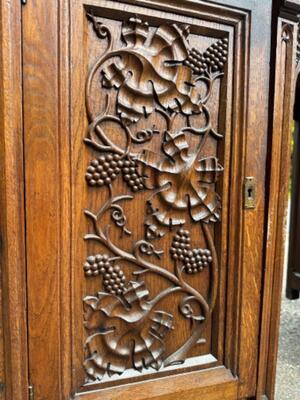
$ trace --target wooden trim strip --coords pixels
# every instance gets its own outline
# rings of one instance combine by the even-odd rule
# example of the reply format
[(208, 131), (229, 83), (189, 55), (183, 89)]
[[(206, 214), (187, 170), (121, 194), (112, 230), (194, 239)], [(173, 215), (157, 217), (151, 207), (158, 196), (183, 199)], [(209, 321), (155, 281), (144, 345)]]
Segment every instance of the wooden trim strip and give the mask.
[(290, 161), (291, 125), (294, 100), (294, 80), (296, 45), (295, 35), (297, 34), (296, 25), (292, 22), (279, 18), (278, 23), (274, 102), (274, 114), (272, 128), (272, 142), (271, 146), (269, 206), (267, 225), (267, 233), (265, 267), (263, 295), (262, 324), (260, 342), (260, 359), (259, 364), (257, 397), (259, 400), (264, 393), (270, 400), (274, 399), (276, 364), (278, 348), (282, 281), (284, 258), (284, 247), (287, 213), (288, 187), (289, 187)]
[(0, 169), (1, 173), (0, 180), (0, 235), (1, 241), (0, 252), (1, 258), (3, 309), (5, 373), (6, 378), (5, 385), (5, 399), (10, 400), (26, 400), (28, 396), (28, 378), (26, 320), (26, 276), (24, 222), (23, 156), (22, 109), (21, 14), (21, 3), (17, 0), (9, 0), (0, 2), (0, 86)]

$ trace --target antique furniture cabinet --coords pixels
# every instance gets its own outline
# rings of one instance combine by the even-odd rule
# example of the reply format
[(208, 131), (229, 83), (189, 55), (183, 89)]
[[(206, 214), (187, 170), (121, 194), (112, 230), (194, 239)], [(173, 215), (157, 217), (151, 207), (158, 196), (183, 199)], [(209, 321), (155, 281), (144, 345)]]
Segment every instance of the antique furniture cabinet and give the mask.
[(47, 2), (32, 0), (6, 0), (1, 3), (1, 118), (1, 219), (1, 329), (0, 398), (8, 400), (50, 400), (78, 398), (85, 400), (145, 399), (274, 399), (274, 388), (290, 153), (290, 133), (296, 74), (299, 1), (244, 0), (207, 1), (195, 0), (54, 0)]

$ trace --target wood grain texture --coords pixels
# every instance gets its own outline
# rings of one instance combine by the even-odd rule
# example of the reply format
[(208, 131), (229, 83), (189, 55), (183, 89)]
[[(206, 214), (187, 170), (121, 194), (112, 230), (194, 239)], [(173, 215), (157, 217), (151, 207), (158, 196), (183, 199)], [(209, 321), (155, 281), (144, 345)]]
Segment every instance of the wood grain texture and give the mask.
[[(98, 299), (91, 294), (85, 298), (86, 328), (92, 335), (87, 338), (87, 357), (84, 364), (89, 380), (101, 380), (106, 375), (121, 375), (127, 369), (132, 368), (142, 372), (150, 367), (157, 370), (185, 360), (189, 356), (202, 354), (200, 340), (208, 349), (210, 337), (203, 334), (215, 304), (219, 281), (218, 256), (215, 246), (213, 230), (217, 231), (221, 217), (221, 196), (215, 192), (215, 184), (224, 171), (216, 156), (225, 157), (217, 150), (224, 136), (213, 122), (220, 101), (214, 90), (226, 80), (226, 64), (228, 52), (228, 37), (215, 38), (210, 46), (203, 45), (204, 50), (195, 49), (189, 42), (194, 37), (204, 42), (194, 31), (191, 35), (186, 25), (160, 23), (154, 28), (145, 20), (129, 17), (118, 29), (126, 45), (119, 44), (118, 38), (112, 43), (112, 34), (118, 31), (102, 25), (101, 15), (93, 16), (90, 12), (87, 16), (93, 26), (91, 38), (107, 34), (109, 50), (99, 55), (87, 78), (86, 104), (89, 121), (89, 131), (85, 141), (94, 157), (87, 167), (86, 177), (89, 197), (97, 195), (99, 212), (87, 210), (85, 214), (93, 224), (92, 233), (85, 238), (98, 243), (97, 254), (88, 256), (84, 268), (86, 277), (97, 282), (103, 277), (102, 292), (97, 292)], [(119, 324), (114, 333), (104, 332), (112, 321), (109, 310), (101, 328), (107, 347), (95, 332), (94, 316), (101, 308), (102, 298), (114, 304), (119, 316)], [(98, 80), (102, 78), (102, 92), (112, 96), (114, 86), (121, 86), (115, 101), (110, 102), (111, 107), (105, 111), (100, 111), (94, 98), (93, 84)], [(207, 85), (200, 102), (195, 99), (196, 83)], [(107, 212), (111, 213), (110, 231), (106, 230)], [(118, 137), (127, 136), (125, 149)], [(114, 127), (115, 132), (105, 129), (105, 122)], [(153, 93), (146, 88), (148, 80), (152, 82)], [(192, 331), (185, 325), (193, 320)], [(130, 304), (131, 310), (124, 308), (124, 302)], [(142, 217), (139, 223), (134, 210)], [(159, 61), (168, 60), (169, 67)], [(191, 84), (187, 92), (183, 86)], [(121, 59), (114, 62), (116, 56)], [(129, 74), (133, 77), (124, 79)]]
[(279, 19), (278, 24), (275, 77), (274, 102), (274, 114), (272, 126), (272, 151), (269, 183), (270, 181), (268, 223), (266, 250), (263, 313), (260, 348), (262, 353), (259, 366), (258, 389), (258, 395), (266, 394), (270, 399), (274, 399), (275, 376), (278, 344), (282, 282), (284, 255), (284, 244), (286, 233), (288, 192), (290, 175), (290, 163), (291, 155), (290, 151), (292, 115), (294, 103), (295, 79), (294, 75), (296, 62), (297, 25), (290, 21)]
[(29, 288), (28, 303), (29, 361), (30, 377), (36, 398), (58, 399), (67, 398), (70, 392), (70, 363), (71, 357), (69, 325), (70, 321), (70, 285), (69, 280), (70, 242), (71, 238), (68, 224), (70, 209), (69, 147), (68, 70), (68, 36), (67, 32), (68, 2), (55, 2), (45, 9), (40, 3), (32, 2), (23, 8), (23, 51), (24, 73), (24, 138), (26, 201), (26, 227), (28, 268), (27, 283)]
[[(125, 1), (95, 0), (88, 1), (56, 1), (45, 8), (40, 2), (30, 1), (23, 10), (25, 167), (28, 276), (28, 318), (31, 379), (38, 397), (56, 400), (77, 396), (88, 399), (96, 399), (106, 395), (129, 398), (135, 394), (137, 399), (175, 399), (186, 395), (191, 399), (201, 395), (208, 399), (226, 398), (232, 399), (252, 397), (256, 395), (259, 357), (259, 337), (262, 300), (261, 296), (266, 212), (267, 133), (269, 113), (269, 70), (271, 27), (271, 1), (246, 3), (239, 0), (226, 1), (223, 5), (199, 1)], [(87, 134), (88, 122), (93, 123), (86, 101), (96, 113), (105, 106), (105, 90), (99, 76), (93, 83), (87, 102), (85, 96), (85, 83), (88, 72), (104, 50), (107, 42), (99, 40), (91, 22), (95, 16), (109, 25), (115, 43), (121, 46), (120, 34), (123, 21), (135, 16), (148, 21), (152, 33), (161, 23), (187, 24), (191, 26), (190, 40), (200, 58), (214, 42), (228, 37), (228, 58), (225, 77), (216, 86), (209, 105), (212, 124), (225, 133), (224, 140), (216, 144), (209, 140), (201, 168), (207, 168), (208, 158), (212, 153), (224, 167), (223, 179), (216, 184), (216, 191), (222, 195), (222, 224), (211, 230), (220, 264), (220, 279), (217, 285), (215, 309), (203, 331), (205, 342), (190, 350), (189, 356), (198, 356), (206, 358), (195, 366), (180, 366), (159, 375), (155, 371), (149, 375), (130, 374), (122, 381), (108, 379), (103, 383), (86, 384), (83, 363), (86, 357), (84, 346), (87, 335), (83, 322), (83, 297), (99, 293), (100, 270), (91, 257), (100, 252), (94, 242), (85, 243), (83, 238), (92, 226), (84, 216), (85, 208), (93, 212), (110, 197), (104, 191), (98, 193), (94, 187), (94, 165), (101, 166), (95, 147), (91, 152), (83, 143), (83, 137), (92, 138)], [(163, 131), (165, 123), (164, 118), (155, 114), (151, 105), (136, 87), (133, 97), (128, 77), (121, 96), (111, 89), (109, 96), (113, 105), (119, 95), (117, 114), (123, 113), (129, 123), (135, 122), (140, 128), (145, 119), (141, 109), (144, 104), (149, 114), (146, 133), (156, 142), (152, 149), (157, 154), (161, 145), (151, 125)], [(124, 208), (126, 217), (113, 235), (113, 240), (128, 249), (131, 241), (124, 229), (142, 235), (141, 206), (145, 200), (142, 193), (137, 193), (137, 206)], [(243, 183), (246, 176), (254, 176), (257, 181), (257, 207), (251, 210), (243, 210)], [(174, 349), (188, 337), (189, 329), (178, 317), (179, 334), (167, 343), (167, 348)], [(209, 296), (209, 274), (203, 270), (201, 279), (193, 281), (199, 291)], [(120, 127), (111, 119), (105, 122), (109, 139), (120, 140)], [(166, 289), (159, 280), (150, 274), (145, 277), (146, 287), (160, 291)], [(189, 227), (189, 236), (198, 240), (192, 248), (204, 247), (204, 239)], [(163, 176), (167, 163), (150, 161)], [(95, 268), (97, 279), (84, 279), (83, 263), (88, 274)], [(174, 316), (178, 298), (174, 296), (174, 301), (164, 302), (165, 307), (172, 307)], [(159, 243), (167, 254), (171, 244), (160, 238)], [(104, 226), (113, 223), (109, 215), (100, 219)], [(141, 155), (135, 158), (145, 164), (150, 163), (149, 158)], [(113, 81), (106, 66), (106, 80), (108, 84)], [(165, 222), (165, 213), (157, 212), (158, 219)], [(166, 272), (170, 272), (170, 260), (164, 261)], [(155, 232), (154, 225), (149, 224), (147, 234)], [(127, 101), (133, 104), (131, 111), (125, 110)], [(229, 372), (222, 368), (211, 369), (215, 365), (225, 365)], [(181, 130), (182, 119), (177, 121), (176, 129)], [(104, 287), (113, 295), (112, 289), (107, 282)], [(126, 277), (129, 273), (126, 264), (122, 270)], [(269, 321), (268, 311), (264, 311), (266, 325)], [(210, 166), (218, 170), (218, 164), (215, 160)], [(126, 179), (117, 187), (125, 189)], [(163, 141), (165, 147), (175, 138)], [(185, 146), (181, 134), (179, 147)], [(179, 187), (181, 179), (172, 182)], [(273, 287), (279, 292), (279, 281)], [(120, 239), (120, 228), (125, 231)], [(98, 25), (100, 36), (104, 33)], [(203, 371), (189, 372), (195, 368)], [(283, 221), (280, 213), (277, 221)]]
[[(20, 19), (21, 15), (21, 6), (19, 1), (3, 1), (0, 5), (0, 130), (0, 201), (1, 207), (0, 230), (0, 237), (2, 301), (4, 340), (4, 352), (0, 352), (4, 360), (5, 378), (1, 367), (1, 379), (4, 384), (5, 392), (0, 394), (0, 398), (20, 400), (27, 399), (28, 374), (27, 369), (26, 312), (25, 255), (24, 224), (23, 157), (22, 124), (21, 33)], [(0, 343), (3, 351), (3, 342)]]
[[(265, 78), (269, 77), (270, 41), (271, 21), (271, 5), (261, 1), (259, 9), (255, 9), (252, 15), (251, 30), (249, 34), (251, 38), (251, 46), (249, 56), (249, 96), (247, 102), (247, 130), (245, 130), (247, 146), (245, 157), (244, 177), (253, 176), (257, 181), (257, 202), (255, 210), (246, 210), (243, 216), (244, 230), (242, 239), (243, 247), (242, 252), (243, 256), (241, 278), (241, 286), (243, 290), (240, 303), (242, 312), (240, 328), (239, 370), (238, 374), (243, 382), (239, 392), (239, 397), (250, 397), (255, 395), (257, 366), (259, 354), (251, 353), (250, 349), (258, 349), (259, 337), (261, 300), (260, 296), (262, 281), (262, 257), (264, 234), (264, 220), (266, 207), (265, 202), (265, 169), (262, 169), (262, 165), (266, 165), (267, 155), (268, 101), (269, 79)], [(250, 87), (258, 87), (262, 89), (259, 93), (252, 91)], [(270, 39), (261, 41), (261, 35)], [(259, 113), (255, 113), (256, 104), (259, 109)], [(262, 15), (269, 16), (261, 19)], [(252, 59), (256, 61), (251, 64)]]
[[(74, 189), (76, 194), (75, 196), (78, 200), (86, 190), (82, 178), (86, 166), (90, 159), (86, 158), (84, 164), (82, 165), (82, 158), (87, 156), (82, 154), (82, 143), (80, 140), (82, 133), (85, 129), (83, 117), (84, 113), (84, 104), (82, 100), (83, 93), (82, 88), (83, 83), (80, 77), (86, 75), (87, 67), (85, 63), (84, 64), (85, 57), (97, 56), (85, 49), (82, 57), (77, 55), (82, 54), (83, 42), (88, 49), (87, 39), (91, 40), (91, 49), (98, 49), (99, 47), (97, 38), (95, 38), (90, 30), (88, 31), (88, 35), (81, 32), (77, 28), (80, 23), (85, 18), (85, 13), (79, 3), (76, 8), (74, 7), (71, 13), (74, 17), (72, 36), (74, 42), (78, 48), (72, 45), (72, 52), (74, 56), (72, 59), (72, 64), (74, 67), (72, 73), (73, 78), (71, 79), (73, 88), (73, 101), (77, 106), (80, 105), (80, 112), (74, 112), (74, 116), (71, 118), (73, 127), (75, 144), (74, 149), (74, 155), (78, 154), (81, 160), (74, 163), (76, 166), (81, 165), (82, 166), (81, 170), (76, 167), (75, 174), (76, 178), (72, 181), (75, 182)], [(75, 323), (74, 329), (78, 342), (76, 346), (78, 353), (78, 366), (82, 364), (82, 352), (81, 347), (82, 340), (78, 334), (78, 329), (81, 319), (81, 315), (78, 313), (78, 319)], [(82, 236), (86, 232), (85, 228), (80, 230), (80, 234), (75, 235), (78, 239), (78, 244), (74, 249), (74, 258), (78, 256), (79, 253), (86, 254), (85, 250), (82, 243)], [(161, 11), (155, 11), (155, 12), (139, 7), (138, 11), (140, 16), (144, 14), (154, 22), (155, 22), (157, 18), (161, 18)], [(226, 155), (225, 160), (226, 164), (226, 168), (230, 168), (231, 164), (230, 150), (232, 145), (229, 132), (226, 136)], [(83, 288), (82, 275), (78, 272), (75, 281), (76, 288), (75, 293), (85, 293), (85, 289)], [(179, 16), (179, 20), (183, 22), (190, 22), (194, 25), (200, 27), (204, 24), (201, 20), (201, 14), (200, 12), (196, 19), (189, 19)], [(113, 8), (116, 19), (118, 19), (117, 11), (120, 6), (119, 4), (111, 2), (104, 2), (101, 10), (102, 16), (105, 11), (105, 7), (106, 3), (109, 11), (112, 6)], [(87, 192), (86, 201), (82, 196), (82, 204), (79, 208), (77, 203), (76, 215), (75, 221), (81, 221), (82, 216), (81, 211), (86, 205), (89, 197)], [(222, 290), (224, 290), (224, 282), (226, 271), (226, 246), (222, 251), (222, 281), (223, 283)], [(230, 132), (230, 111), (228, 110), (226, 119), (222, 120), (222, 116), (220, 119), (221, 123), (226, 127), (226, 131)], [(236, 149), (236, 159), (233, 165), (236, 169), (231, 173), (235, 174), (239, 165), (240, 158), (238, 149)], [(77, 381), (82, 381), (82, 374), (78, 367), (78, 371), (74, 377), (75, 385)], [(127, 6), (121, 7), (121, 11), (129, 13), (130, 11), (135, 12), (135, 7), (131, 7)], [(217, 31), (215, 23), (210, 23), (206, 29), (208, 33), (208, 29), (212, 29), (212, 34)], [(238, 207), (242, 207), (238, 200), (233, 206), (229, 206), (227, 196), (225, 196), (226, 200), (225, 201), (226, 207)], [(219, 350), (219, 355), (224, 351), (221, 341), (216, 342), (216, 346)], [(168, 13), (164, 13), (165, 20), (173, 20), (174, 16)], [(220, 306), (219, 310), (225, 306), (221, 294), (218, 300)], [(98, 202), (97, 197), (89, 204), (92, 204), (91, 209), (97, 207)], [(80, 309), (80, 296), (76, 298), (75, 309)], [(108, 11), (103, 15), (107, 18), (112, 15), (112, 12)], [(93, 11), (96, 12), (97, 1), (91, 4), (93, 7)], [(226, 241), (224, 240), (226, 228), (224, 228), (224, 235), (222, 238), (223, 246), (226, 245)], [(240, 40), (240, 33), (237, 31), (235, 39)], [(235, 129), (240, 129), (240, 125), (235, 121)], [(241, 190), (242, 182), (237, 180), (237, 184)], [(223, 312), (215, 315), (215, 321), (217, 321), (220, 314), (225, 313)], [(244, 88), (240, 85), (239, 90), (244, 94)], [(231, 35), (232, 33), (232, 26), (227, 27)], [(162, 124), (162, 120), (157, 120), (155, 123)], [(226, 108), (225, 103), (222, 103), (224, 112)], [(118, 31), (116, 28), (115, 33), (117, 39), (118, 36)], [(229, 350), (226, 348), (229, 357), (231, 357)], [(232, 70), (229, 73), (231, 78), (233, 75)], [(241, 19), (243, 22), (244, 14), (242, 13)], [(226, 214), (224, 211), (223, 215), (226, 220)], [(226, 24), (220, 26), (222, 30)], [(116, 22), (110, 22), (110, 24), (116, 24)], [(236, 77), (237, 81), (239, 81), (240, 77)], [(238, 104), (237, 98), (234, 104)], [(224, 181), (228, 183), (228, 178)], [(98, 290), (96, 285), (94, 290)], [(229, 100), (228, 105), (232, 103)], [(78, 229), (75, 225), (74, 229)], [(216, 332), (215, 328), (212, 332)], [(225, 92), (223, 88), (224, 95), (225, 97)], [(239, 20), (235, 22), (238, 24)], [(93, 247), (90, 248), (94, 251)], [(233, 61), (231, 58), (231, 64)]]
[(163, 378), (154, 382), (149, 382), (142, 385), (135, 384), (127, 385), (125, 389), (117, 388), (104, 390), (98, 395), (94, 393), (78, 395), (74, 398), (85, 400), (116, 400), (123, 396), (126, 398), (133, 398), (136, 400), (146, 400), (150, 399), (157, 400), (174, 400), (181, 399), (185, 397), (191, 400), (202, 398), (214, 400), (218, 400), (221, 398), (225, 400), (232, 400), (237, 399), (237, 379), (233, 378), (229, 371), (222, 367), (211, 370), (186, 374), (175, 377)]

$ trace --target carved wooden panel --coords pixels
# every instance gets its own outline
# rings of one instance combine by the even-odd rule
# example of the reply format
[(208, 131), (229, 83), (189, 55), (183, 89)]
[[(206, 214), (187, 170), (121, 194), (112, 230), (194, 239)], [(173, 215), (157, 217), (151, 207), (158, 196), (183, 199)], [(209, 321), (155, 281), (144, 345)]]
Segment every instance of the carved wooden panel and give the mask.
[[(184, 393), (213, 398), (224, 392), (228, 399), (237, 397), (237, 385), (242, 399), (254, 395), (258, 354), (256, 350), (259, 331), (264, 209), (264, 167), (266, 147), (267, 118), (261, 104), (268, 105), (268, 82), (265, 78), (269, 64), (268, 41), (261, 41), (261, 32), (265, 38), (270, 27), (263, 16), (269, 15), (270, 1), (244, 9), (199, 1), (107, 0), (59, 2), (59, 13), (53, 5), (47, 12), (51, 34), (44, 27), (45, 10), (35, 1), (24, 7), (24, 30), (25, 104), (26, 220), (28, 274), (30, 375), (37, 397), (53, 398), (53, 393), (61, 393), (61, 399), (72, 397), (111, 399), (121, 397), (145, 400), (144, 390), (150, 391), (148, 398)], [(257, 180), (257, 209), (243, 211), (243, 184), (245, 176), (255, 176)], [(46, 375), (44, 364), (50, 372), (46, 384), (42, 379)], [(36, 237), (43, 237), (43, 243), (37, 247)], [(33, 49), (40, 49), (38, 60)], [(261, 90), (258, 98), (256, 88), (258, 83)], [(42, 82), (35, 70), (41, 70)], [(255, 61), (260, 58), (260, 69)]]
[[(126, 13), (124, 19), (116, 9), (112, 20), (108, 10), (90, 6), (84, 8), (85, 44), (83, 57), (84, 61), (80, 97), (77, 86), (76, 94), (84, 103), (76, 128), (76, 151), (80, 156), (74, 184), (74, 197), (82, 202), (76, 205), (76, 220), (81, 226), (74, 254), (77, 260), (82, 256), (82, 273), (76, 273), (77, 293), (82, 293), (84, 318), (76, 321), (76, 331), (80, 322), (83, 326), (81, 347), (83, 351), (76, 356), (84, 372), (80, 374), (85, 388), (103, 387), (195, 369), (222, 364), (224, 329), (224, 297), (226, 270), (225, 254), (227, 245), (228, 191), (222, 192), (230, 177), (231, 141), (231, 92), (233, 64), (232, 42), (230, 44), (231, 27), (221, 26), (219, 30), (206, 22), (203, 27), (181, 22)], [(79, 308), (79, 297), (75, 305)]]
[[(99, 252), (88, 256), (84, 265), (85, 275), (99, 282), (99, 293), (85, 297), (85, 326), (89, 335), (86, 342), (86, 357), (84, 363), (88, 381), (100, 381), (107, 376), (113, 378), (129, 369), (134, 369), (140, 372), (149, 369), (159, 370), (163, 368), (184, 363), (196, 348), (206, 343), (203, 333), (215, 304), (218, 285), (218, 261), (211, 224), (219, 222), (221, 217), (221, 199), (214, 186), (223, 170), (217, 158), (218, 142), (224, 138), (212, 121), (209, 104), (216, 91), (215, 84), (223, 77), (228, 53), (228, 37), (216, 40), (203, 52), (189, 44), (190, 27), (185, 24), (166, 23), (156, 27), (132, 15), (122, 25), (120, 36), (125, 44), (114, 43), (110, 29), (100, 17), (87, 14), (99, 39), (107, 39), (107, 48), (91, 69), (86, 82), (86, 102), (89, 125), (85, 143), (96, 152), (97, 158), (92, 158), (85, 175), (87, 184), (99, 192), (99, 209), (84, 211), (91, 222), (91, 231), (84, 239), (99, 242)], [(99, 90), (107, 89), (105, 109), (99, 109), (93, 100), (92, 90), (95, 80)], [(131, 207), (138, 209), (139, 219), (132, 221)], [(158, 128), (154, 123), (158, 117), (164, 119)], [(117, 96), (111, 97), (110, 91), (115, 91)], [(109, 134), (109, 128), (113, 128), (114, 134)], [(112, 220), (107, 222), (106, 215)]]

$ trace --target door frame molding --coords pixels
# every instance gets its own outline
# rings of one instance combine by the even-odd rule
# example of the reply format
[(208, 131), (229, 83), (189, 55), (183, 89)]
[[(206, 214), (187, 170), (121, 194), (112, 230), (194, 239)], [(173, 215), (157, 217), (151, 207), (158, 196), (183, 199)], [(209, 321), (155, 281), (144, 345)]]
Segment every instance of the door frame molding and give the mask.
[[(23, 400), (28, 400), (28, 381), (26, 299), (25, 225), (24, 212), (23, 161), (22, 80), (22, 59), (21, 40), (22, 36), (21, 15), (21, 4), (20, 0), (1, 1), (0, 8), (0, 122), (0, 205), (1, 209), (0, 228), (1, 281), (2, 293), (1, 305), (3, 322), (4, 340), (4, 395), (6, 399)], [(4, 398), (0, 392), (0, 399)]]
[(258, 382), (256, 398), (260, 400), (264, 394), (269, 399), (275, 399), (275, 385), (279, 338), (281, 298), (285, 257), (285, 243), (288, 214), (288, 198), (290, 175), (292, 126), (296, 81), (296, 53), (298, 33), (298, 20), (297, 15), (300, 10), (300, 4), (299, 0), (294, 0), (292, 9), (290, 8), (292, 2), (284, 1), (284, 6), (280, 7), (279, 2), (275, 2), (273, 24), (274, 29), (273, 46), (273, 55), (271, 61), (270, 99), (271, 103), (270, 128), (268, 141), (270, 148), (268, 158), (269, 172), (267, 176), (266, 187), (268, 191), (268, 206), (266, 224), (265, 243), (263, 297), (261, 316), (260, 355), (258, 373)]

